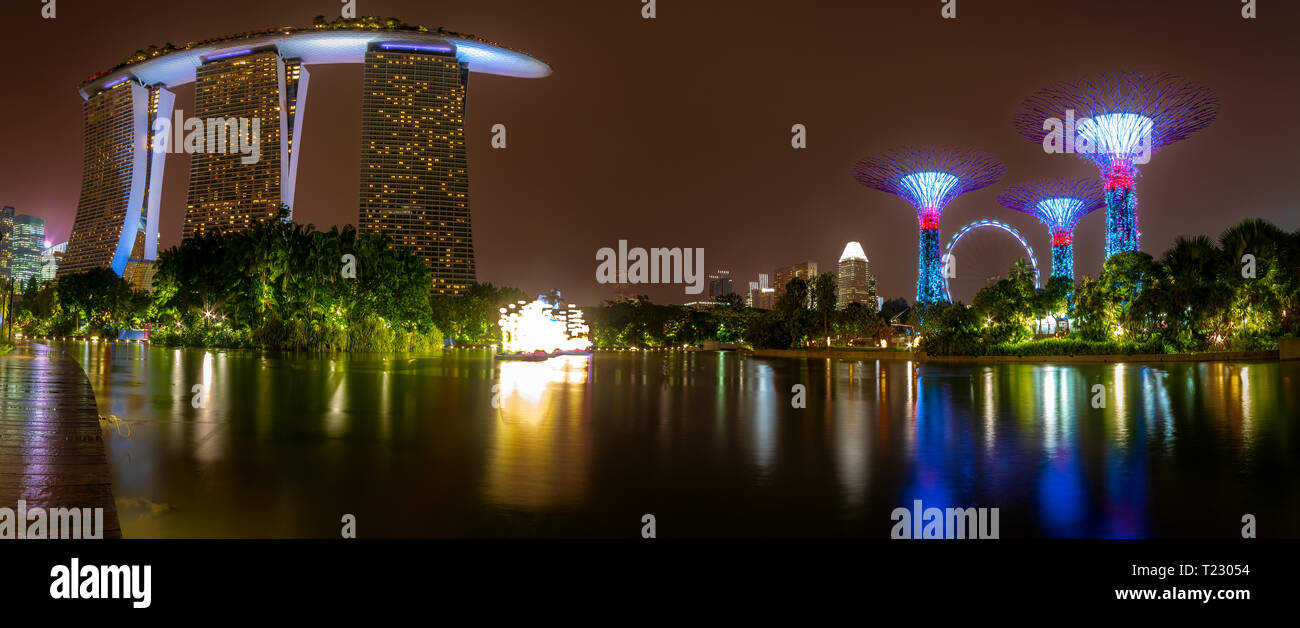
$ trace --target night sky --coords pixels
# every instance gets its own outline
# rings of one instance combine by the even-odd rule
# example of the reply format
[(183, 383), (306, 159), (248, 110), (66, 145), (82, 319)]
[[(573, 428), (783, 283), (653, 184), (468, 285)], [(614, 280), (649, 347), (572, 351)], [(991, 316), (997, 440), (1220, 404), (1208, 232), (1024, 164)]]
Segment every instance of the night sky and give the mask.
[[(957, 199), (943, 215), (944, 241), (962, 225), (984, 217), (1009, 221), (1028, 235), (1045, 273), (1050, 265), (1050, 235), (1033, 218), (997, 206), (996, 195), (1007, 185), (1045, 176), (1097, 176), (1091, 163), (1071, 155), (1050, 155), (1015, 133), (1011, 119), (1020, 102), (1037, 88), (1082, 75), (1130, 68), (1177, 73), (1217, 91), (1222, 108), (1215, 124), (1154, 156), (1138, 183), (1143, 250), (1159, 256), (1179, 234), (1211, 234), (1247, 217), (1264, 217), (1291, 231), (1300, 227), (1297, 104), (1300, 100), (1300, 1), (1259, 0), (1259, 19), (1243, 20), (1238, 0), (1095, 1), (959, 0), (957, 20), (940, 19), (940, 0), (767, 1), (749, 0), (658, 0), (658, 19), (642, 20), (640, 0), (539, 1), (535, 0), (358, 0), (358, 12), (476, 34), (529, 53), (552, 65), (554, 76), (537, 80), (471, 75), (468, 128), (473, 218), (479, 280), (538, 292), (557, 288), (584, 304), (613, 297), (614, 289), (595, 283), (596, 250), (627, 238), (632, 246), (704, 247), (707, 269), (730, 268), (740, 290), (759, 273), (810, 258), (831, 271), (847, 240), (862, 241), (884, 297), (915, 295), (916, 216), (906, 201), (861, 187), (850, 174), (857, 160), (897, 145), (934, 143), (965, 145), (992, 153), (1008, 164), (1004, 182)], [(0, 204), (46, 219), (52, 241), (66, 240), (78, 201), (82, 160), (80, 81), (151, 44), (176, 44), (262, 28), (309, 25), (314, 15), (338, 16), (339, 1), (224, 0), (220, 2), (58, 0), (56, 20), (40, 19), (40, 0), (3, 0), (0, 17), (3, 75)], [(295, 218), (322, 228), (357, 221), (361, 67), (312, 65)], [(969, 301), (988, 275), (1002, 273), (1019, 254), (1008, 235), (991, 230), (962, 241), (954, 297)], [(168, 156), (161, 224), (163, 248), (179, 242), (188, 177), (189, 156)], [(1076, 234), (1076, 270), (1081, 276), (1099, 271), (1104, 241), (1104, 209), (1083, 219)], [(663, 303), (691, 300), (678, 285), (635, 289)], [(490, 129), (496, 122), (508, 126), (508, 149), (492, 150)], [(791, 149), (791, 125), (808, 126), (808, 149)], [(193, 111), (193, 84), (177, 88), (177, 107)]]

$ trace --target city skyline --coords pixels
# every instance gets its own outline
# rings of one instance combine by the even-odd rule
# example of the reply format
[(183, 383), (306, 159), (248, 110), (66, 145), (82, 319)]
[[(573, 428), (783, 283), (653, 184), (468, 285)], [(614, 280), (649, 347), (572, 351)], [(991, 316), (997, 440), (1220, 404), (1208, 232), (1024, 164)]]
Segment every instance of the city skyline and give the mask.
[[(1300, 185), (1283, 173), (1296, 133), (1293, 128), (1267, 129), (1253, 121), (1284, 117), (1282, 104), (1295, 99), (1296, 86), (1272, 81), (1262, 59), (1274, 57), (1286, 19), (1247, 21), (1215, 2), (1186, 3), (1178, 12), (1123, 4), (1134, 20), (1156, 25), (1145, 39), (1097, 32), (1065, 19), (1069, 9), (1025, 2), (966, 9), (951, 25), (934, 19), (928, 7), (815, 7), (788, 26), (774, 12), (709, 10), (686, 6), (650, 22), (615, 7), (553, 8), (545, 11), (503, 1), (472, 9), (448, 3), (372, 2), (362, 12), (489, 34), (563, 68), (542, 87), (489, 78), (479, 82), (465, 132), (474, 170), (475, 236), (479, 281), (517, 286), (531, 293), (559, 287), (582, 303), (605, 301), (613, 291), (592, 281), (593, 253), (627, 229), (653, 244), (671, 245), (683, 240), (682, 225), (699, 224), (681, 244), (705, 247), (707, 267), (729, 267), (737, 277), (750, 277), (786, 260), (811, 258), (830, 268), (845, 240), (858, 240), (873, 254), (881, 297), (910, 296), (915, 280), (915, 237), (886, 200), (866, 198), (847, 177), (845, 164), (892, 145), (913, 141), (950, 141), (984, 149), (1008, 163), (1008, 181), (1057, 176), (1095, 176), (1095, 169), (1073, 156), (1046, 155), (1017, 135), (1008, 120), (1021, 98), (1043, 85), (1123, 67), (1157, 68), (1189, 76), (1220, 94), (1221, 117), (1191, 144), (1173, 146), (1143, 171), (1143, 250), (1161, 252), (1179, 235), (1217, 234), (1238, 216), (1262, 216), (1292, 231), (1299, 225), (1284, 207)], [(10, 5), (2, 9), (7, 24), (27, 25), (2, 46), (11, 54), (40, 42), (51, 50), (42, 68), (14, 68), (24, 89), (2, 107), (16, 142), (40, 147), (40, 160), (7, 155), (0, 164), (7, 204), (46, 220), (52, 242), (66, 240), (77, 200), (81, 144), (73, 85), (149, 43), (182, 42), (268, 26), (304, 24), (312, 11), (236, 2), (236, 10), (200, 21), (168, 3), (143, 3), (86, 21), (73, 3), (61, 8), (56, 28)], [(322, 105), (306, 116), (305, 142), (318, 157), (304, 156), (295, 217), (323, 228), (353, 221), (356, 163), (328, 164), (325, 156), (360, 142), (360, 123), (341, 112), (359, 98), (360, 69), (331, 66), (313, 78), (313, 97)], [(740, 63), (743, 47), (704, 57), (691, 54), (683, 28), (703, 28), (727, 43), (752, 30), (817, 27), (826, 36), (809, 43), (803, 56), (820, 60), (808, 73), (776, 86), (748, 79), (756, 70)], [(1050, 251), (1050, 237), (1029, 218), (997, 207), (995, 186), (954, 202), (943, 220), (943, 232), (982, 217), (1008, 221), (1027, 234), (1036, 251)], [(1003, 272), (1016, 255), (999, 234), (989, 233), (962, 244), (980, 264), (953, 281), (954, 298), (969, 302), (982, 277)], [(160, 247), (180, 241), (187, 155), (170, 155), (163, 192)], [(613, 44), (656, 45), (695, 92), (689, 114), (671, 106), (675, 98), (647, 89), (666, 70)], [(1102, 255), (1105, 219), (1093, 214), (1081, 221), (1075, 241), (1077, 275), (1096, 275)], [(939, 74), (923, 77), (907, 72), (905, 38), (933, 35)], [(1044, 55), (1026, 57), (1025, 46), (984, 44), (1036, 26), (1061, 34), (1061, 45), (1048, 41)], [(1185, 183), (1231, 175), (1249, 198)], [(637, 289), (660, 303), (690, 300), (678, 287), (650, 286)], [(1085, 57), (1067, 56), (1065, 42), (1084, 33), (1100, 44)], [(510, 148), (492, 150), (490, 128), (498, 122), (509, 128)], [(764, 97), (744, 85), (766, 84), (768, 107), (735, 109), (736, 102)], [(552, 33), (582, 24), (598, 25), (582, 43)], [(808, 149), (790, 149), (790, 126), (797, 123), (808, 127)], [(564, 242), (537, 261), (520, 242)], [(567, 143), (576, 162), (557, 164), (546, 153)], [(591, 46), (604, 46), (628, 59), (586, 59)], [(177, 93), (177, 107), (193, 110), (192, 88)], [(883, 84), (895, 86), (889, 98), (861, 98)], [(846, 61), (855, 58), (881, 59), (867, 71)], [(1012, 12), (1020, 23), (1000, 27), (998, 18)], [(648, 181), (673, 181), (672, 190), (647, 186)], [(1297, 7), (1272, 7), (1279, 18)]]

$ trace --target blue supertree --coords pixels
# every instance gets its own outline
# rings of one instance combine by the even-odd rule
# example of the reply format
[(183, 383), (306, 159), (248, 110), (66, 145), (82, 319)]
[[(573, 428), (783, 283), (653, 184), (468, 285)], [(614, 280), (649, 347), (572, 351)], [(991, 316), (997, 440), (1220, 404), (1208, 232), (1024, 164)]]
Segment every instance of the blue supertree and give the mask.
[(1101, 186), (1095, 179), (1081, 178), (1054, 178), (1030, 182), (1008, 188), (999, 195), (998, 202), (1005, 207), (1034, 216), (1047, 226), (1052, 235), (1052, 276), (1073, 279), (1073, 233), (1079, 220), (1088, 214), (1106, 205), (1106, 197)]
[(932, 304), (946, 301), (942, 271), (939, 225), (943, 211), (950, 202), (962, 194), (987, 187), (997, 182), (1006, 171), (1000, 160), (980, 151), (948, 147), (905, 147), (863, 160), (855, 167), (854, 176), (864, 186), (899, 196), (911, 203), (916, 210), (920, 229), (916, 303)]
[(1144, 164), (1150, 156), (1164, 147), (1208, 126), (1218, 115), (1218, 100), (1211, 90), (1172, 74), (1135, 71), (1102, 74), (1060, 84), (1038, 91), (1023, 103), (1015, 118), (1015, 126), (1024, 137), (1040, 143), (1050, 152), (1073, 152), (1094, 162), (1104, 178), (1107, 209), (1106, 257), (1140, 249), (1135, 180), (1139, 174), (1136, 164)]

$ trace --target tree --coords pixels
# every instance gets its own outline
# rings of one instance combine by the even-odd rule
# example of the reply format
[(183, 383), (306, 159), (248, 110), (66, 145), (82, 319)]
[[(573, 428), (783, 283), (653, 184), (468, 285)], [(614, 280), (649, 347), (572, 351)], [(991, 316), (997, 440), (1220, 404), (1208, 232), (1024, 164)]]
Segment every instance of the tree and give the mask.
[(1021, 258), (1012, 264), (1006, 278), (980, 290), (973, 303), (977, 318), (982, 318), (982, 328), (984, 332), (984, 341), (988, 344), (1025, 341), (1030, 338), (1036, 307), (1040, 300), (1035, 287), (1033, 269)]
[(773, 310), (790, 336), (790, 346), (798, 345), (812, 329), (811, 313), (808, 309), (809, 299), (809, 286), (804, 279), (796, 277), (788, 282), (782, 295), (778, 298)]
[(875, 311), (859, 302), (851, 302), (843, 309), (838, 312), (835, 325), (836, 333), (842, 343), (847, 343), (856, 339), (865, 339), (874, 344), (888, 336), (889, 327)]
[(829, 339), (831, 320), (837, 305), (837, 282), (834, 274), (827, 272), (817, 276), (813, 283), (811, 290), (811, 298), (813, 310), (823, 323), (822, 336)]
[(1180, 237), (1159, 261), (1155, 278), (1142, 292), (1135, 305), (1143, 317), (1156, 322), (1166, 341), (1181, 351), (1204, 347), (1210, 338), (1222, 339), (1228, 321), (1226, 316), (1232, 295), (1231, 289), (1223, 279), (1223, 252), (1208, 237), (1198, 236), (1191, 238)]
[(1111, 303), (1116, 309), (1115, 318), (1123, 332), (1134, 334), (1148, 322), (1146, 308), (1133, 306), (1144, 287), (1156, 278), (1157, 267), (1152, 257), (1142, 251), (1130, 251), (1111, 256), (1104, 262), (1102, 272), (1099, 279)]
[(714, 301), (725, 304), (729, 310), (738, 312), (743, 310), (745, 307), (745, 299), (733, 292), (725, 295), (715, 297)]
[(926, 327), (921, 340), (922, 350), (929, 355), (980, 355), (982, 351), (981, 342), (982, 322), (976, 309), (958, 302), (952, 305), (938, 305), (924, 317)]

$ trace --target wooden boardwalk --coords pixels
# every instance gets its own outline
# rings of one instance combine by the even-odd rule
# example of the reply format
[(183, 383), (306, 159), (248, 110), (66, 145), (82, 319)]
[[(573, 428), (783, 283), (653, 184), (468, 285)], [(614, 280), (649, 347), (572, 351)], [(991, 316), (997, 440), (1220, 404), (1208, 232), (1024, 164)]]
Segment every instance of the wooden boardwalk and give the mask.
[(104, 538), (122, 538), (113, 497), (111, 479), (94, 393), (80, 365), (58, 349), (42, 345), (27, 345), (0, 359), (0, 507), (16, 509), (18, 500), (24, 500), (29, 511), (34, 507), (51, 508), (103, 508)]

